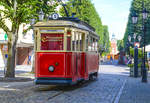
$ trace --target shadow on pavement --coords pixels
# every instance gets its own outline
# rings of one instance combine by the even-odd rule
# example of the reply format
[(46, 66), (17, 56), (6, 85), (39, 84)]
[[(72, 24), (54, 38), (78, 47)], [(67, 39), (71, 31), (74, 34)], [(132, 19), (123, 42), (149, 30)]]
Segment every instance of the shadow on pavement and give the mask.
[(97, 81), (98, 80), (90, 80), (88, 81), (80, 82), (74, 85), (65, 85), (67, 86), (61, 85), (36, 85), (35, 89), (33, 90), (37, 92), (44, 91), (65, 91), (63, 92), (71, 91), (81, 88), (83, 88)]
[(0, 77), (0, 82), (22, 82), (33, 81), (35, 79), (22, 77), (9, 78)]

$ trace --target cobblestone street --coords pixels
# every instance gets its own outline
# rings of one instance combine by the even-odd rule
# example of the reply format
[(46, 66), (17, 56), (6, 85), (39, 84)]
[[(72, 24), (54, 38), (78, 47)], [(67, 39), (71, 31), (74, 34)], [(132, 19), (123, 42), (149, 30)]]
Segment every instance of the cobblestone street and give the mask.
[(147, 101), (150, 101), (149, 96), (150, 98), (149, 92), (150, 90), (146, 90), (150, 88), (149, 82), (148, 84), (142, 84), (141, 82), (141, 78), (133, 78), (129, 77), (129, 70), (127, 67), (121, 66), (105, 65), (101, 65), (100, 68), (98, 80), (85, 82), (86, 83), (78, 85), (72, 86), (60, 86), (34, 85), (33, 81), (23, 82), (1, 82), (0, 85), (0, 103), (150, 103)]

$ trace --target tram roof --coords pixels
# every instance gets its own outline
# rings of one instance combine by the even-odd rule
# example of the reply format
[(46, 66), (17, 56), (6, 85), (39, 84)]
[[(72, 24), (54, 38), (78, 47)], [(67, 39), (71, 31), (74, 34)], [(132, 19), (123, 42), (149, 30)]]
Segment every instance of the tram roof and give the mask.
[(72, 27), (77, 28), (91, 32), (91, 36), (92, 35), (98, 39), (99, 39), (99, 37), (96, 33), (94, 28), (86, 23), (82, 21), (77, 21), (79, 22), (75, 21), (77, 22), (74, 21), (64, 20), (48, 20), (50, 21), (38, 22), (33, 26), (36, 27)]

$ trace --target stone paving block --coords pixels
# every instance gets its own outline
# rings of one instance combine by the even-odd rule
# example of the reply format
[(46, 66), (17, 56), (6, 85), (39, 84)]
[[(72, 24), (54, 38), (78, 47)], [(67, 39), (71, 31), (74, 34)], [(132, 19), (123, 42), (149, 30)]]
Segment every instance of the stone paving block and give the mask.
[[(148, 83), (143, 83), (141, 82), (141, 78), (134, 78), (128, 77), (127, 83), (126, 84), (124, 88), (124, 90), (121, 96), (120, 101), (119, 103), (150, 103), (150, 85), (149, 81)], [(147, 79), (150, 81), (150, 78)]]
[[(128, 68), (120, 66), (106, 65), (101, 65), (100, 67), (99, 76), (97, 81), (88, 82), (78, 87), (74, 86), (70, 87), (52, 86), (36, 86), (32, 84), (34, 83), (20, 83), (18, 86), (18, 83), (9, 85), (9, 83), (6, 83), (0, 84), (0, 103), (1, 103), (1, 101), (8, 103), (6, 102), (12, 101), (12, 103), (113, 103), (114, 100), (123, 84), (126, 79), (131, 79), (128, 77), (129, 73)], [(131, 103), (129, 99), (125, 98), (129, 98), (136, 99), (131, 95), (125, 95), (129, 93), (133, 94), (132, 92), (136, 92), (136, 89), (131, 92), (128, 89), (124, 89), (123, 96), (121, 96), (123, 102), (121, 103), (125, 103), (124, 101)], [(144, 92), (141, 92), (143, 89), (141, 86), (145, 86), (147, 89), (147, 85), (143, 85), (139, 84), (141, 85), (135, 85), (137, 86), (136, 88), (140, 90), (141, 91), (136, 93), (138, 98), (138, 93), (142, 93), (149, 96), (149, 95)], [(124, 88), (132, 88), (132, 85), (126, 85), (126, 87)], [(129, 82), (129, 83), (134, 81), (134, 79), (130, 81)], [(134, 83), (132, 84), (135, 86)], [(56, 96), (54, 95), (59, 94)], [(144, 99), (144, 97), (141, 98)]]

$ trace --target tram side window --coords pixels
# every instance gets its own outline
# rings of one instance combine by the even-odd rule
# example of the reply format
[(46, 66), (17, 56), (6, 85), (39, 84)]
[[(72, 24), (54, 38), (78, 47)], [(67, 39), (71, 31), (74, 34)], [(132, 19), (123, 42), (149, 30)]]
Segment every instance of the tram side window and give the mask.
[(94, 51), (94, 41), (92, 37), (91, 40), (91, 51)]
[(75, 33), (74, 31), (72, 34), (72, 50), (75, 51), (76, 44), (76, 40), (75, 37), (76, 39)]
[(76, 47), (75, 47), (77, 52), (78, 50), (79, 52), (79, 47), (78, 49), (79, 45), (79, 41), (78, 37), (79, 39), (78, 33), (74, 34), (76, 35)]
[(94, 52), (97, 52), (98, 48), (98, 42), (95, 38), (93, 39), (93, 43), (92, 47)]
[(88, 43), (89, 41), (88, 46), (88, 51), (92, 51), (92, 37), (89, 37), (89, 39)]
[(79, 33), (75, 36), (77, 36), (76, 40), (77, 40), (76, 50), (79, 51), (83, 51), (83, 34), (78, 32)]
[(90, 35), (88, 38), (88, 50), (89, 52), (91, 48), (90, 47)]
[(67, 34), (67, 50), (70, 51), (71, 51), (71, 31), (68, 31)]
[(41, 50), (63, 50), (63, 44), (64, 38), (64, 34), (57, 34), (53, 33), (53, 34), (42, 33), (41, 36)]
[(80, 51), (84, 51), (83, 50), (84, 46), (83, 48), (84, 35), (82, 33), (80, 36)]
[(95, 45), (95, 49), (97, 53), (98, 50), (98, 40), (96, 40)]
[(78, 51), (81, 51), (81, 42), (82, 38), (81, 40), (81, 34), (79, 32), (78, 37)]
[(35, 31), (34, 39), (35, 43), (35, 50), (37, 50), (37, 31)]
[(83, 46), (84, 38), (83, 36), (85, 36), (83, 34), (78, 32), (74, 32), (72, 35), (72, 50), (75, 51), (83, 51), (83, 47), (84, 48)]
[(96, 51), (95, 46), (95, 39), (93, 37), (93, 41), (92, 45), (93, 51)]
[(88, 51), (88, 35), (86, 38), (86, 51)]

